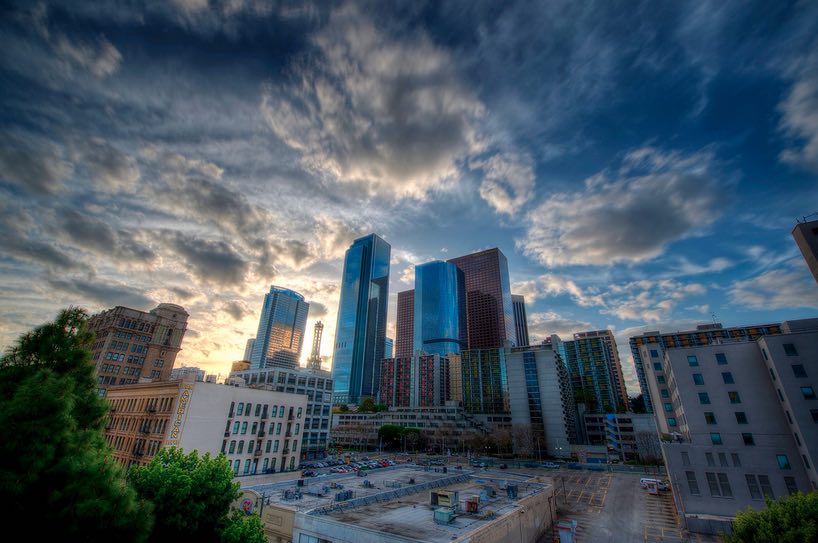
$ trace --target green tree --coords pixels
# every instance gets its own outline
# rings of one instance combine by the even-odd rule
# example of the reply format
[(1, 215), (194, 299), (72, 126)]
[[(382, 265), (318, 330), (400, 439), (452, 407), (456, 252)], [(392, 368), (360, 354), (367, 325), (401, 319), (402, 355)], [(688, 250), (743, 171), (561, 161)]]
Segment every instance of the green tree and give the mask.
[(359, 405), (358, 410), (360, 412), (376, 412), (376, 405), (374, 399), (370, 396), (364, 397)]
[(261, 520), (257, 514), (246, 515), (239, 511), (233, 510), (227, 518), (223, 529), (221, 533), (221, 543), (266, 543), (266, 539)]
[(143, 541), (149, 536), (151, 526), (150, 505), (139, 500), (137, 494), (126, 484), (122, 470), (112, 459), (102, 433), (109, 404), (96, 394), (95, 376), (90, 351), (95, 336), (87, 328), (87, 314), (80, 308), (71, 308), (61, 312), (56, 319), (22, 336), (0, 361), (0, 425), (8, 434), (0, 442), (0, 504), (4, 515), (25, 530), (26, 537), (33, 540), (59, 539), (73, 541)]
[(378, 430), (378, 434), (379, 440), (387, 450), (392, 450), (397, 449), (402, 447), (402, 438), (404, 434), (404, 428), (398, 425), (390, 424), (383, 424)]
[(722, 537), (725, 543), (764, 543), (768, 542), (783, 543), (809, 543), (818, 541), (818, 492), (814, 491), (808, 494), (797, 493), (780, 499), (776, 501), (766, 497), (766, 509), (759, 511), (755, 511), (749, 508), (745, 511), (739, 512), (733, 525), (733, 533)]
[(232, 482), (233, 474), (228, 460), (222, 454), (212, 459), (208, 453), (200, 457), (196, 451), (186, 454), (180, 449), (173, 447), (160, 450), (147, 466), (134, 466), (127, 477), (141, 497), (155, 503), (155, 523), (152, 539), (163, 541), (181, 541), (214, 542), (219, 541), (225, 528), (230, 528), (231, 534), (238, 530), (229, 519), (231, 503), (238, 498), (240, 484)]

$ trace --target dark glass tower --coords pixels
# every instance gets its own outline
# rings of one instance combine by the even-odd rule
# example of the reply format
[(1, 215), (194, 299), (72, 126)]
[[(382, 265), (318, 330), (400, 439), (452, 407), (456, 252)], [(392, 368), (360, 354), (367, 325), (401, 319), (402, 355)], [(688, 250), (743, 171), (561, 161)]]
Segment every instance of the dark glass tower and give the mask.
[(289, 289), (272, 286), (269, 292), (265, 296), (257, 333), (250, 357), (250, 368), (281, 367), (297, 368), (301, 352), (309, 308), (302, 295)]
[(450, 262), (436, 261), (421, 265), (415, 267), (414, 324), (413, 352), (422, 351), (428, 354), (436, 354), (444, 356), (448, 353), (459, 353), (466, 345), (466, 322), (465, 281), (463, 272)]
[(528, 330), (524, 296), (511, 294), (514, 314), (514, 320), (517, 342), (517, 346), (528, 346), (530, 343)]
[(358, 403), (363, 396), (377, 396), (379, 384), (380, 364), (384, 354), (387, 313), (391, 248), (389, 244), (377, 235), (371, 234), (354, 241), (346, 253), (342, 278), (340, 299), (332, 366), (332, 373), (334, 385), (334, 404)]

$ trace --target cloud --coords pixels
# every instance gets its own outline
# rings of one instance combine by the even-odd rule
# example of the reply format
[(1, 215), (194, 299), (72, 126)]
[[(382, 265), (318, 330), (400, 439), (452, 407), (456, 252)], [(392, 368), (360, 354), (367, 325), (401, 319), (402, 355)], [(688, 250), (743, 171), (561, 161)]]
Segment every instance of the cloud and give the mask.
[[(77, 279), (58, 279), (52, 278), (47, 281), (54, 288), (72, 294), (108, 307), (119, 305), (148, 310), (156, 303), (141, 292), (111, 280), (96, 278), (91, 280)], [(83, 300), (79, 300), (77, 305), (84, 305)]]
[(140, 172), (134, 158), (128, 155), (101, 138), (92, 138), (86, 141), (76, 143), (73, 150), (72, 157), (79, 170), (84, 170), (95, 183), (97, 188), (109, 192), (133, 192), (137, 182), (140, 178)]
[(480, 150), (477, 121), (483, 115), (483, 106), (457, 77), (457, 69), (448, 53), (435, 45), (424, 32), (399, 36), (378, 27), (352, 3), (333, 12), (327, 25), (312, 38), (314, 53), (293, 66), (292, 83), (282, 86), (268, 86), (263, 95), (261, 110), (269, 127), (285, 144), (301, 153), (304, 165), (310, 170), (348, 184), (362, 184), (370, 193), (388, 197), (410, 196), (420, 199), (430, 190), (452, 182), (456, 175), (458, 160)]
[(157, 255), (149, 246), (137, 240), (138, 234), (124, 230), (115, 230), (106, 223), (87, 214), (80, 213), (71, 209), (65, 209), (61, 210), (62, 219), (60, 225), (60, 235), (75, 244), (90, 250), (101, 256), (114, 260), (120, 260), (150, 264), (156, 260)]
[(526, 155), (520, 154), (497, 154), (484, 161), (478, 161), (472, 164), (472, 169), (479, 168), (485, 172), (480, 187), (480, 195), (485, 200), (498, 212), (510, 215), (517, 212), (521, 206), (528, 202), (532, 198), (535, 182), (532, 159)]
[(71, 163), (62, 159), (53, 149), (43, 148), (35, 150), (29, 147), (20, 140), (7, 134), (3, 134), (3, 143), (0, 149), (0, 178), (16, 185), (35, 195), (42, 194), (53, 194), (61, 187), (64, 180), (70, 176), (73, 170)]
[(582, 192), (552, 194), (528, 214), (528, 229), (524, 238), (517, 241), (517, 245), (528, 256), (547, 266), (561, 266), (573, 264), (604, 265), (620, 262), (641, 262), (661, 255), (668, 244), (687, 237), (710, 224), (719, 216), (730, 201), (730, 190), (725, 190), (724, 181), (715, 174), (712, 154), (705, 152), (687, 156), (674, 152), (666, 153), (653, 148), (632, 150), (625, 158), (622, 169), (615, 174), (605, 172), (588, 179)]
[(227, 302), (222, 305), (222, 309), (235, 320), (241, 320), (245, 315), (249, 315), (251, 313), (244, 303), (240, 301), (233, 300)]
[(728, 294), (731, 301), (736, 304), (754, 309), (766, 310), (788, 308), (818, 308), (818, 289), (811, 275), (807, 273), (802, 261), (793, 263), (802, 268), (790, 269), (782, 268), (770, 270), (748, 279), (737, 281), (730, 287)]
[(214, 241), (201, 239), (179, 232), (166, 230), (157, 236), (158, 240), (162, 242), (184, 260), (194, 275), (202, 280), (223, 285), (233, 285), (241, 283), (244, 279), (248, 271), (248, 264), (233, 248), (230, 244), (223, 240)]
[(320, 318), (328, 316), (328, 311), (327, 306), (323, 304), (316, 301), (310, 301), (309, 303), (310, 305), (309, 314), (311, 318)]
[(529, 335), (537, 341), (541, 341), (553, 334), (555, 334), (566, 340), (572, 338), (574, 333), (589, 330), (592, 325), (588, 322), (565, 318), (554, 312), (550, 311), (548, 312), (536, 312), (528, 315), (528, 323)]
[(778, 107), (781, 114), (780, 127), (784, 133), (796, 140), (792, 146), (782, 151), (780, 157), (783, 161), (800, 165), (804, 167), (818, 172), (818, 55), (815, 51), (816, 41), (812, 48), (812, 53), (800, 59), (791, 66), (789, 70), (793, 78), (793, 83), (790, 91)]
[(98, 36), (94, 41), (88, 40), (78, 41), (69, 39), (66, 35), (59, 35), (53, 43), (53, 47), (57, 55), (64, 60), (78, 66), (85, 68), (99, 78), (103, 78), (111, 75), (117, 71), (122, 60), (122, 56), (118, 49), (104, 36)]

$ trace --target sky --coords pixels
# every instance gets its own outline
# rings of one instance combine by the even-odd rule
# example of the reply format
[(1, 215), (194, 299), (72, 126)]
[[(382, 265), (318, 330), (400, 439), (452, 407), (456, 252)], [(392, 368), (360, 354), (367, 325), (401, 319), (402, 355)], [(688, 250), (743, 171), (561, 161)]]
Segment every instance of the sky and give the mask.
[(413, 286), (414, 265), (498, 246), (508, 259), (513, 292), (525, 295), (532, 339), (607, 328), (615, 332), (630, 392), (638, 392), (627, 339), (646, 330), (678, 331), (715, 320), (728, 327), (818, 316), (818, 290), (790, 234), (797, 218), (818, 212), (818, 3), (807, 1), (461, 1), (327, 2), (243, 0), (24, 1), (4, 1), (0, 26), (0, 349), (71, 304), (93, 312), (119, 305), (148, 310), (163, 302), (182, 304), (191, 315), (178, 362), (225, 375), (256, 330), (264, 294), (272, 284), (298, 290), (312, 303), (302, 358), (308, 357), (314, 321), (325, 322), (322, 355), (331, 357), (344, 252), (356, 237), (375, 231), (392, 245), (388, 335), (394, 338), (396, 294)]

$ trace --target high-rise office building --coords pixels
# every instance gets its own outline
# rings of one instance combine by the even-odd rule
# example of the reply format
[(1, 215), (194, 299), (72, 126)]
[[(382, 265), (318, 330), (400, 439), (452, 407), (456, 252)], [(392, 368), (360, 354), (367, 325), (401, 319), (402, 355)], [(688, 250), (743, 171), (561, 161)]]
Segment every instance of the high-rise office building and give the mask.
[(436, 261), (416, 266), (415, 271), (414, 307), (414, 353), (436, 354), (444, 356), (448, 353), (459, 353), (466, 343), (466, 313), (464, 273), (450, 262)]
[(243, 357), (243, 360), (249, 361), (252, 355), (252, 353), (255, 343), (255, 338), (249, 338), (246, 343), (245, 349)]
[(447, 262), (455, 264), (464, 274), (466, 297), (467, 327), (468, 349), (503, 348), (507, 340), (516, 345), (516, 337), (507, 260), (499, 249), (493, 248), (488, 250), (451, 259)]
[(527, 346), (530, 342), (527, 323), (527, 319), (524, 296), (512, 294), (512, 302), (514, 314), (514, 320), (517, 342), (517, 346)]
[(381, 362), (384, 357), (386, 324), (387, 316), (391, 246), (377, 235), (371, 234), (354, 241), (345, 256), (333, 358), (332, 374), (334, 383), (334, 400), (337, 404), (358, 403), (363, 396), (377, 397)]
[[(807, 492), (818, 488), (815, 463), (818, 459), (818, 434), (814, 430), (818, 415), (816, 407), (818, 384), (818, 319), (782, 322), (780, 333), (761, 335), (754, 339), (748, 335), (715, 342), (668, 346), (656, 362), (662, 366), (663, 383), (659, 383), (657, 374), (649, 371), (648, 378), (656, 388), (669, 391), (657, 399), (657, 422), (667, 423), (670, 429), (661, 447), (674, 492), (673, 496), (685, 528), (693, 532), (715, 532), (729, 528), (738, 512), (747, 508), (760, 509), (765, 507), (764, 497), (778, 498), (798, 491)], [(668, 417), (659, 417), (659, 410)]]
[(796, 224), (792, 232), (792, 235), (804, 257), (805, 260), (814, 278), (818, 283), (818, 221), (805, 222)]
[(94, 315), (89, 320), (89, 328), (96, 333), (96, 339), (92, 347), (92, 358), (96, 366), (99, 395), (105, 396), (110, 386), (136, 383), (141, 379), (168, 380), (184, 336), (189, 315), (182, 307), (174, 304), (162, 303), (149, 312), (119, 306)]
[(607, 330), (574, 334), (574, 340), (563, 342), (566, 358), (565, 362), (571, 379), (574, 394), (586, 404), (591, 412), (602, 413), (610, 409), (615, 409), (621, 405), (627, 407), (628, 403), (627, 396), (620, 384), (624, 385), (613, 335)]
[(315, 323), (314, 330), (313, 341), (311, 353), (308, 362), (307, 367), (312, 369), (321, 370), (321, 363), (320, 348), (323, 330), (323, 324), (320, 320)]
[(425, 407), (444, 406), (450, 398), (449, 363), (448, 357), (435, 354), (418, 354), (413, 358), (410, 368), (410, 407)]
[(394, 349), (394, 340), (386, 336), (385, 341), (384, 357), (389, 358), (393, 357)]
[(265, 295), (257, 333), (250, 360), (251, 368), (280, 367), (288, 367), (293, 368), (298, 366), (305, 333), (306, 322), (309, 310), (309, 305), (301, 294), (286, 288), (271, 286), (270, 292)]
[(459, 372), (461, 400), (464, 410), (469, 413), (486, 414), (509, 414), (509, 395), (506, 356), (507, 351), (501, 347), (492, 349), (483, 349), (465, 350), (460, 353), (459, 360), (455, 359), (455, 363), (450, 365), (450, 371)]
[(411, 358), (413, 354), (414, 332), (414, 290), (407, 290), (397, 294), (397, 312), (395, 349), (394, 356), (398, 358)]
[(410, 404), (410, 384), (412, 359), (409, 357), (399, 357), (395, 358), (384, 358), (381, 362), (381, 369), (380, 376), (381, 382), (379, 388), (379, 402), (389, 407), (408, 407)]
[(667, 422), (661, 411), (654, 408), (663, 402), (664, 395), (660, 398), (659, 394), (666, 394), (665, 382), (666, 378), (663, 372), (661, 361), (664, 352), (667, 348), (700, 346), (729, 341), (750, 339), (755, 340), (763, 336), (782, 333), (780, 324), (769, 324), (745, 327), (723, 328), (719, 322), (697, 326), (696, 330), (675, 332), (662, 334), (658, 331), (651, 331), (630, 338), (629, 342), (646, 410), (650, 413), (657, 413), (657, 427), (660, 432), (668, 432)]

